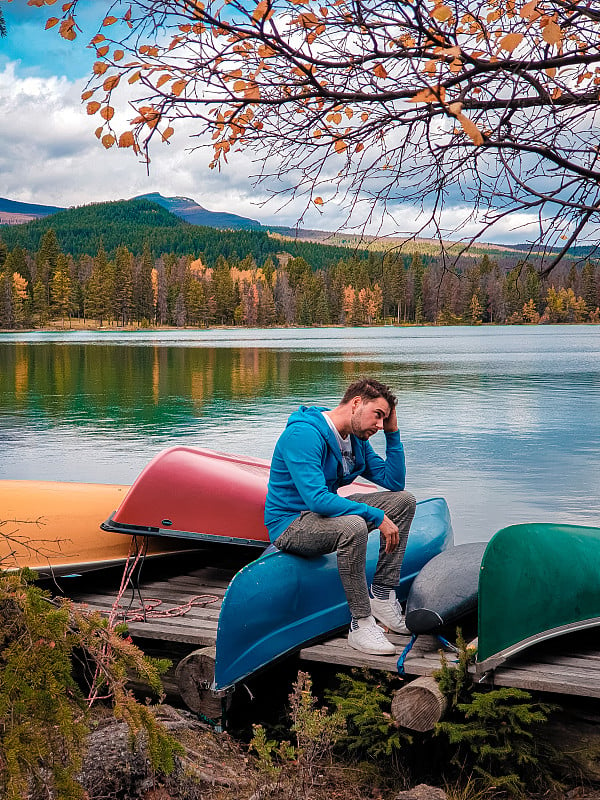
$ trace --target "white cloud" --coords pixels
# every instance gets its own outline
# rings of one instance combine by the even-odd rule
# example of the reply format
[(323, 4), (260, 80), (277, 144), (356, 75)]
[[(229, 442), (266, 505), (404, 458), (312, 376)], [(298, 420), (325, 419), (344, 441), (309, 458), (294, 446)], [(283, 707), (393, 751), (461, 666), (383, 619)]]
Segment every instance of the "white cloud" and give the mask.
[[(233, 153), (221, 171), (208, 169), (211, 149), (195, 149), (194, 121), (179, 121), (170, 144), (154, 143), (149, 174), (130, 149), (106, 148), (93, 136), (100, 119), (88, 115), (81, 97), (84, 81), (71, 81), (64, 77), (23, 77), (20, 62), (9, 62), (0, 73), (0, 173), (2, 177), (1, 195), (14, 200), (51, 205), (68, 206), (128, 198), (155, 190), (166, 196), (180, 195), (190, 197), (210, 210), (231, 212), (273, 225), (294, 226), (303, 214), (301, 227), (335, 231), (342, 226), (358, 231), (373, 210), (367, 197), (353, 206), (352, 226), (347, 223), (347, 212), (334, 200), (325, 203), (321, 211), (311, 204), (306, 195), (288, 203), (283, 199), (271, 199), (263, 188), (253, 186), (252, 176), (260, 170), (250, 153)], [(421, 229), (427, 217), (406, 204), (397, 203), (390, 207), (391, 214), (385, 216), (378, 212), (366, 227), (364, 232), (381, 234), (414, 233)], [(512, 215), (501, 222), (485, 239), (500, 243), (522, 242), (535, 237), (536, 216)], [(466, 239), (477, 232), (478, 220), (467, 220), (472, 211), (462, 202), (446, 208), (437, 221), (445, 233), (455, 232), (452, 238)], [(434, 227), (428, 226), (421, 231), (422, 236), (435, 236)], [(284, 178), (288, 186), (294, 183), (294, 173), (290, 171)], [(128, 111), (120, 110), (121, 123), (125, 121)], [(118, 108), (127, 109), (126, 102), (119, 101)]]

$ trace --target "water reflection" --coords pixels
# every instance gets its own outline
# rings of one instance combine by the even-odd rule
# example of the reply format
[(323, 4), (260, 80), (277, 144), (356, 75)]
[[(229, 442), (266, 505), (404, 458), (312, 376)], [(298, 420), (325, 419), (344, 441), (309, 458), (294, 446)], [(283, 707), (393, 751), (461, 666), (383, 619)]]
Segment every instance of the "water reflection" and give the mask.
[(560, 328), (507, 329), (380, 329), (281, 331), (144, 332), (132, 336), (119, 333), (12, 334), (0, 336), (0, 478), (30, 478), (130, 483), (156, 451), (178, 442), (268, 458), (290, 412), (301, 403), (335, 404), (349, 381), (362, 374), (374, 374), (397, 389), (402, 434), (407, 453), (410, 488), (421, 498), (440, 494), (449, 500), (459, 540), (476, 540), (511, 522), (550, 519), (600, 525), (600, 327), (577, 326)]

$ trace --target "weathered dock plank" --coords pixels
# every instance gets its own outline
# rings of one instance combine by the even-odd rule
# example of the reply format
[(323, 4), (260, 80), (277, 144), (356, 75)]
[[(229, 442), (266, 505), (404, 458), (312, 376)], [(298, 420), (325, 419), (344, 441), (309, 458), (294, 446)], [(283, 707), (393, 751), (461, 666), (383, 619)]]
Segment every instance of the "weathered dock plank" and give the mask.
[[(141, 577), (140, 584), (134, 591), (130, 585), (121, 601), (121, 615), (139, 608), (140, 601), (161, 600), (155, 614), (149, 612), (146, 621), (128, 621), (131, 636), (156, 654), (164, 652), (165, 656), (178, 659), (196, 648), (214, 646), (220, 606), (228, 584), (239, 565), (227, 567), (196, 563), (191, 559), (185, 564), (185, 572), (177, 573), (154, 570)], [(546, 642), (528, 650), (483, 676), (475, 676), (483, 685), (512, 687), (558, 694), (600, 698), (600, 649), (595, 632), (588, 631)], [(345, 634), (337, 633), (329, 639), (302, 648), (298, 654), (300, 661), (329, 664), (333, 667), (359, 667), (396, 673), (398, 657), (409, 641), (409, 636), (389, 635), (398, 648), (395, 656), (375, 656), (361, 653), (348, 646)], [(419, 636), (405, 661), (405, 673), (409, 678), (432, 675), (440, 666), (440, 642), (433, 636)], [(113, 576), (110, 581), (79, 584), (79, 590), (67, 593), (76, 601), (108, 615), (112, 608), (121, 578)], [(164, 616), (168, 609), (183, 605), (198, 595), (206, 595), (214, 601), (194, 606), (181, 616)], [(451, 663), (456, 656), (446, 651), (446, 658)]]

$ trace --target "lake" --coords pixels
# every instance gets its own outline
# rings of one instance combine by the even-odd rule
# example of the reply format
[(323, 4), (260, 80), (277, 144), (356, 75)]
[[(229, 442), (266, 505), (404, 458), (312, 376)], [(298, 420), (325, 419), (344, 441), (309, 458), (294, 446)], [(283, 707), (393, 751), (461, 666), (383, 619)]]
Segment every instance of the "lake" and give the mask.
[[(600, 326), (582, 326), (253, 329), (0, 333), (0, 479), (35, 479), (130, 484), (149, 460), (162, 448), (182, 444), (268, 458), (289, 414), (301, 403), (334, 406), (354, 378), (369, 374), (391, 385), (399, 397), (398, 416), (407, 458), (407, 486), (419, 499), (443, 495), (450, 505), (457, 542), (488, 539), (498, 528), (515, 522), (548, 521), (600, 525)], [(383, 437), (380, 433), (370, 441), (382, 453)]]

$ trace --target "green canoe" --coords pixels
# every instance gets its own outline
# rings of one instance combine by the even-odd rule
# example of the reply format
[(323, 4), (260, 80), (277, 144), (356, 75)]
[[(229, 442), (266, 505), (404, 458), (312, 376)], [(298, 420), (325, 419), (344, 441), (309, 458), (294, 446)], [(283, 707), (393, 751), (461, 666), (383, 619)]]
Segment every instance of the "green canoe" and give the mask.
[(520, 651), (545, 639), (600, 624), (600, 528), (569, 525), (536, 523), (509, 526), (497, 532), (487, 545), (480, 568), (478, 598), (478, 660), (477, 671), (481, 673), (493, 668)]

